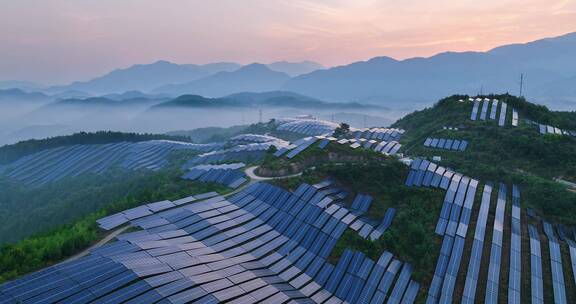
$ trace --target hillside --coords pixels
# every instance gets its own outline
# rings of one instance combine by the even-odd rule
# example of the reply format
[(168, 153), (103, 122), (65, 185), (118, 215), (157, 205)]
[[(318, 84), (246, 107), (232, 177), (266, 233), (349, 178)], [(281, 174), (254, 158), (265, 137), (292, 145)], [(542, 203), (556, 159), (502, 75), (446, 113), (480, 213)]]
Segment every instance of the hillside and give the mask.
[(23, 141), (10, 145), (0, 146), (0, 164), (5, 164), (16, 160), (27, 155), (47, 149), (69, 145), (84, 144), (93, 144), (116, 143), (125, 141), (128, 142), (137, 142), (141, 141), (162, 139), (188, 141), (187, 137), (177, 136), (150, 134), (127, 133), (107, 131), (100, 131), (91, 133), (81, 132), (66, 136), (57, 136), (39, 140), (35, 139)]
[[(311, 117), (282, 117), (257, 125), (173, 133), (194, 138), (227, 140), (174, 158), (156, 172), (140, 170), (117, 175), (116, 171), (54, 182), (27, 193), (15, 184), (5, 183), (22, 196), (35, 196), (27, 203), (33, 212), (22, 211), (22, 199), (7, 202), (9, 227), (26, 231), (42, 228), (26, 221), (45, 222), (45, 216), (70, 223), (44, 235), (36, 235), (0, 249), (0, 280), (17, 276), (69, 256), (109, 233), (128, 231), (74, 263), (91, 263), (92, 259), (103, 259), (134, 274), (130, 282), (96, 297), (106, 299), (122, 295), (136, 302), (165, 287), (144, 285), (141, 280), (176, 275), (184, 281), (214, 276), (216, 284), (230, 281), (223, 290), (237, 288), (244, 283), (231, 280), (255, 273), (274, 277), (272, 285), (262, 278), (262, 292), (279, 283), (299, 298), (323, 302), (326, 296), (356, 304), (357, 297), (368, 297), (381, 304), (387, 299), (409, 303), (433, 303), (459, 301), (501, 303), (511, 296), (526, 298), (537, 292), (545, 303), (564, 296), (569, 304), (576, 299), (572, 262), (576, 256), (574, 237), (576, 194), (553, 178), (574, 181), (575, 112), (554, 112), (511, 95), (468, 96), (456, 95), (442, 99), (432, 107), (408, 115), (387, 128), (355, 128)], [(196, 200), (181, 199), (174, 193), (214, 186), (200, 181), (188, 185), (178, 178), (183, 167), (214, 171), (201, 176), (221, 176), (223, 168), (238, 165), (252, 169), (240, 172), (258, 183), (247, 183), (228, 195)], [(140, 198), (154, 192), (155, 205), (144, 202), (138, 207), (120, 212), (110, 201), (130, 202), (130, 207), (137, 205), (134, 200), (115, 196), (122, 188)], [(25, 276), (0, 288), (16, 299), (31, 299), (25, 288), (14, 290), (8, 286), (34, 284), (34, 276)], [(179, 101), (208, 106), (229, 100), (182, 96)], [(193, 296), (228, 301), (226, 292), (203, 292)], [(76, 212), (61, 214), (57, 206), (73, 206), (78, 199), (86, 202)], [(239, 95), (252, 104), (275, 96), (265, 95)], [(122, 256), (141, 258), (154, 266), (114, 260)], [(244, 273), (237, 277), (208, 266), (238, 268)], [(73, 290), (90, 288), (92, 281), (80, 278)], [(140, 164), (147, 165), (160, 157), (148, 155), (145, 148)], [(157, 298), (190, 295), (187, 288)], [(65, 299), (70, 295), (57, 293), (37, 297)], [(63, 189), (82, 187), (72, 195), (62, 197)], [(85, 148), (79, 148), (70, 158), (79, 159)], [(13, 254), (20, 254), (25, 264), (14, 261)], [(212, 282), (197, 283), (203, 288), (212, 288)], [(277, 292), (279, 303), (290, 299)], [(98, 268), (87, 272), (98, 275), (105, 271)], [(450, 144), (431, 144), (433, 138)], [(25, 222), (17, 221), (27, 213), (31, 215)], [(132, 285), (146, 287), (131, 293)], [(27, 167), (44, 167), (43, 161), (36, 164)], [(206, 273), (196, 274), (196, 269), (205, 269)], [(93, 223), (99, 217), (100, 230)], [(535, 277), (540, 285), (530, 284)], [(98, 209), (98, 214), (84, 215)], [(101, 219), (100, 212), (110, 215)], [(46, 159), (57, 152), (48, 152)]]
[[(540, 134), (538, 128), (526, 120), (554, 126), (566, 130), (576, 130), (576, 112), (557, 112), (510, 95), (499, 95), (481, 96), (491, 99), (497, 99), (508, 104), (509, 108), (505, 127), (499, 127), (495, 120), (473, 121), (469, 118), (474, 104), (468, 100), (468, 96), (455, 95), (441, 100), (433, 107), (410, 114), (396, 122), (393, 127), (403, 128), (407, 130), (406, 136), (402, 138), (403, 147), (402, 152), (409, 155), (430, 157), (439, 155), (442, 159), (442, 164), (457, 168), (459, 172), (485, 180), (504, 180), (508, 182), (521, 184), (531, 194), (526, 196), (524, 203), (544, 214), (573, 223), (574, 215), (566, 210), (573, 210), (571, 206), (576, 199), (576, 195), (565, 190), (565, 187), (553, 181), (554, 177), (576, 182), (576, 160), (573, 155), (576, 150), (576, 137), (567, 135)], [(464, 153), (424, 147), (424, 143), (428, 137), (436, 138), (464, 139), (470, 143)], [(519, 127), (511, 127), (510, 106), (519, 112)], [(444, 127), (457, 128), (457, 130), (444, 129)]]
[(198, 95), (183, 95), (171, 100), (152, 106), (149, 110), (156, 110), (170, 108), (223, 108), (234, 107), (257, 108), (283, 108), (306, 109), (339, 110), (368, 110), (372, 109), (383, 110), (387, 108), (375, 105), (355, 103), (332, 103), (326, 102), (295, 93), (279, 91), (269, 91), (271, 92), (251, 93), (238, 93), (219, 98), (211, 98)]

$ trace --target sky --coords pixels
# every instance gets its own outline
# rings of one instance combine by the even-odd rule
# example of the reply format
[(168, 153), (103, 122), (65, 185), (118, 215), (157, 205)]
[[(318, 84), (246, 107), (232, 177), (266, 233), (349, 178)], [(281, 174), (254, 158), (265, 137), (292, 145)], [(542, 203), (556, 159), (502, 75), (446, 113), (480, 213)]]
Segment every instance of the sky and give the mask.
[(313, 60), (327, 66), (341, 65), (378, 56), (388, 56), (399, 59), (421, 56), (430, 56), (443, 51), (485, 51), (499, 45), (526, 42), (576, 31), (576, 0), (379, 0), (168, 0), (0, 0), (0, 80), (24, 80), (50, 84), (63, 84), (77, 80), (86, 80), (113, 70), (135, 64), (166, 60), (178, 63), (201, 63), (231, 61), (240, 63)]

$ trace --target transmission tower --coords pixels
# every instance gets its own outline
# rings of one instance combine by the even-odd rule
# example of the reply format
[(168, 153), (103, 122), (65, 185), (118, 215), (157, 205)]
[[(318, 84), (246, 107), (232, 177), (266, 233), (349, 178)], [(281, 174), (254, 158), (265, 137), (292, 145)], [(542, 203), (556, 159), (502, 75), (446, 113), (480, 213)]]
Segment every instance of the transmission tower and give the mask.
[(519, 97), (522, 97), (523, 95), (523, 73), (521, 73), (520, 78), (520, 84)]

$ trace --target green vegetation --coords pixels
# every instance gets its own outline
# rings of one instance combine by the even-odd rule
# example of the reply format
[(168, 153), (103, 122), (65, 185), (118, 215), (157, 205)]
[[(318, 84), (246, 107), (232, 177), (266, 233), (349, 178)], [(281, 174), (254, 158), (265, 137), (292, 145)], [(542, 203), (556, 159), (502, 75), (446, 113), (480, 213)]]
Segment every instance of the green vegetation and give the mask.
[(330, 143), (323, 149), (319, 149), (318, 144), (314, 144), (291, 159), (284, 157), (276, 157), (271, 153), (267, 153), (262, 162), (261, 167), (261, 171), (281, 172), (279, 175), (293, 174), (298, 173), (307, 168), (312, 166), (316, 166), (327, 163), (350, 163), (348, 162), (360, 163), (370, 161), (378, 161), (386, 158), (383, 154), (361, 148), (354, 149), (347, 145), (342, 145), (335, 143)]
[[(483, 121), (470, 121), (472, 102), (458, 102), (459, 98), (467, 100), (468, 96), (453, 96), (442, 100), (432, 108), (413, 113), (395, 123), (394, 127), (404, 128), (408, 131), (402, 140), (404, 154), (423, 157), (442, 156), (442, 165), (451, 167), (462, 173), (484, 181), (504, 182), (517, 184), (521, 187), (524, 206), (533, 208), (539, 213), (550, 219), (569, 224), (576, 224), (576, 210), (574, 206), (576, 194), (566, 191), (566, 187), (553, 181), (556, 176), (571, 181), (576, 181), (576, 138), (570, 136), (552, 135), (540, 135), (536, 127), (526, 122), (525, 118), (569, 130), (576, 130), (576, 112), (553, 112), (542, 106), (538, 106), (527, 102), (522, 98), (518, 98), (508, 95), (487, 96), (507, 102), (509, 106), (518, 109), (520, 117), (520, 126), (511, 127), (511, 115), (509, 111), (505, 127), (498, 127), (497, 122), (493, 120)], [(470, 142), (466, 152), (455, 152), (423, 147), (426, 137), (465, 139)], [(443, 130), (444, 126), (456, 127), (460, 130)]]
[(350, 132), (350, 125), (345, 123), (341, 123), (334, 131), (333, 136), (337, 138), (339, 138), (347, 136)]
[(101, 174), (85, 174), (75, 177), (71, 177), (39, 187), (31, 188), (10, 179), (0, 179), (0, 232), (0, 243), (17, 241), (24, 237), (47, 230), (64, 223), (70, 223), (83, 217), (127, 196), (137, 196), (153, 189), (159, 189), (166, 186), (171, 185), (175, 194), (181, 193), (176, 189), (186, 189), (190, 183), (180, 179), (181, 173), (180, 166), (187, 158), (196, 152), (184, 151), (175, 151), (170, 157), (170, 165), (160, 171), (155, 172), (148, 170), (127, 170), (120, 168), (113, 168)]
[[(113, 184), (100, 187), (92, 185), (89, 190), (79, 190), (82, 194), (74, 194), (73, 197), (80, 200), (63, 198), (64, 201), (77, 202), (73, 207), (67, 208), (48, 209), (50, 216), (56, 216), (60, 221), (35, 216), (30, 220), (26, 220), (28, 225), (35, 225), (34, 221), (49, 221), (53, 225), (58, 222), (63, 223), (61, 213), (75, 217), (75, 221), (64, 221), (69, 223), (54, 228), (45, 233), (37, 234), (12, 244), (5, 244), (0, 247), (0, 283), (58, 262), (83, 250), (104, 236), (104, 232), (97, 227), (96, 220), (101, 217), (143, 204), (167, 199), (172, 200), (195, 194), (216, 191), (221, 193), (229, 191), (220, 185), (188, 182), (175, 177), (169, 172), (159, 172), (145, 176), (138, 176), (134, 178), (129, 178), (125, 183), (114, 179)], [(98, 211), (85, 215), (86, 203), (90, 204), (92, 208), (101, 207)], [(67, 183), (57, 187), (72, 186), (76, 187), (80, 185)], [(94, 181), (86, 178), (87, 185)], [(47, 200), (55, 200), (50, 196), (46, 196)], [(6, 231), (16, 232), (13, 227)], [(48, 194), (54, 194), (53, 190), (49, 190)]]
[(169, 135), (186, 137), (196, 143), (201, 143), (224, 142), (237, 135), (242, 134), (270, 134), (282, 138), (286, 135), (284, 132), (277, 132), (273, 119), (268, 122), (264, 123), (256, 123), (248, 125), (241, 125), (224, 128), (220, 127), (209, 127), (183, 131), (174, 131), (166, 133)]
[(414, 267), (414, 278), (423, 283), (429, 283), (434, 272), (436, 257), (439, 247), (439, 240), (434, 233), (434, 228), (439, 215), (444, 195), (443, 191), (422, 188), (418, 189), (405, 187), (404, 182), (408, 172), (408, 168), (394, 159), (389, 159), (384, 161), (361, 164), (354, 164), (350, 163), (340, 166), (328, 165), (317, 168), (318, 174), (332, 177), (344, 188), (354, 193), (369, 193), (374, 199), (370, 208), (366, 215), (377, 222), (381, 221), (385, 212), (389, 208), (395, 208), (397, 212), (392, 225), (381, 238), (375, 241), (363, 240), (356, 232), (348, 230), (338, 242), (330, 257), (333, 261), (339, 258), (344, 249), (359, 250), (376, 261), (385, 249), (391, 252), (397, 257), (404, 261), (411, 263)]
[(272, 182), (277, 185), (293, 191), (303, 182), (314, 184), (326, 178), (333, 178), (339, 186), (354, 194), (359, 193), (369, 193), (374, 199), (366, 216), (377, 222), (381, 221), (387, 209), (391, 207), (396, 208), (397, 212), (393, 224), (389, 229), (380, 239), (373, 241), (362, 239), (357, 232), (348, 229), (338, 242), (329, 259), (335, 264), (345, 249), (358, 250), (363, 252), (369, 257), (375, 260), (386, 250), (391, 252), (398, 258), (411, 263), (415, 269), (414, 277), (421, 282), (429, 283), (433, 274), (440, 240), (433, 233), (443, 200), (444, 192), (439, 190), (410, 188), (403, 185), (409, 168), (392, 158), (382, 158), (361, 162), (335, 163), (331, 162), (306, 169), (301, 176), (288, 179), (280, 179)]
[(121, 142), (136, 142), (150, 140), (166, 139), (170, 140), (189, 141), (186, 137), (154, 134), (147, 134), (129, 133), (106, 131), (92, 132), (94, 133), (81, 132), (66, 136), (59, 136), (42, 139), (33, 139), (19, 142), (15, 144), (0, 147), (0, 164), (6, 164), (16, 160), (21, 157), (38, 152), (42, 150), (66, 145), (83, 144), (99, 144)]

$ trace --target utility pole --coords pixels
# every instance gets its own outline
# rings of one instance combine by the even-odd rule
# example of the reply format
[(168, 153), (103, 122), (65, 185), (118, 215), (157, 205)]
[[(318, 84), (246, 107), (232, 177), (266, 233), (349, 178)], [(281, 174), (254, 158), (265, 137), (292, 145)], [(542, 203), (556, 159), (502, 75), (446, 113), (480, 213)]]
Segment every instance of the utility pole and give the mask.
[(522, 95), (523, 87), (523, 73), (521, 73), (520, 80), (520, 86), (519, 97), (520, 97), (524, 96)]

